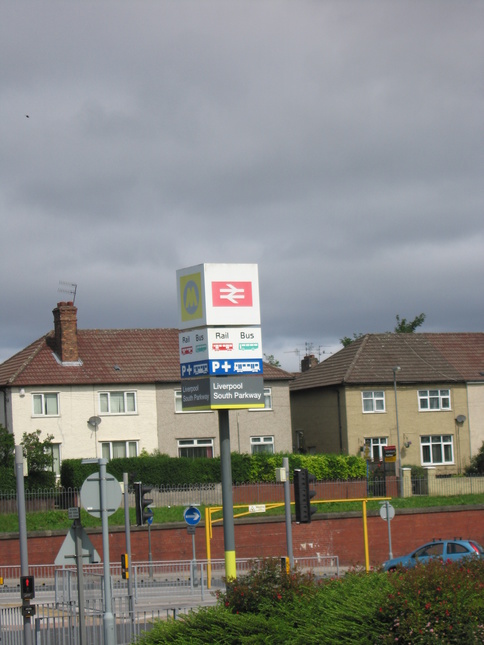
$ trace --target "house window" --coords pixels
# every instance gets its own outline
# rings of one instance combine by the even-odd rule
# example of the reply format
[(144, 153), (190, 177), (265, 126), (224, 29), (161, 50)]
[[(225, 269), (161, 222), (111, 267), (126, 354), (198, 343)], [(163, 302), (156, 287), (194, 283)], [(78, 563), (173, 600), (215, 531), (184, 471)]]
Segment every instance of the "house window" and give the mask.
[(385, 402), (384, 391), (362, 391), (362, 397), (363, 413), (385, 412)]
[(273, 454), (274, 452), (274, 436), (258, 436), (250, 438), (251, 448), (251, 453), (256, 454), (260, 453)]
[(453, 439), (452, 435), (429, 435), (421, 437), (421, 457), (423, 465), (433, 465), (452, 464), (454, 460), (453, 457)]
[(58, 393), (36, 393), (32, 394), (33, 410), (33, 416), (59, 416), (59, 408)]
[(60, 444), (56, 443), (51, 444), (52, 464), (52, 469), (56, 476), (60, 478)]
[(184, 410), (182, 407), (182, 394), (181, 390), (174, 390), (175, 409), (175, 413), (195, 413), (212, 412), (212, 410), (194, 410), (188, 409)]
[(365, 438), (365, 446), (368, 448), (370, 460), (375, 462), (383, 460), (383, 447), (388, 445), (388, 439), (384, 437), (379, 437), (375, 438)]
[(253, 411), (257, 411), (272, 410), (272, 391), (270, 387), (264, 387), (264, 408), (251, 408), (248, 410)]
[(138, 456), (138, 441), (112, 441), (110, 442), (102, 442), (101, 446), (102, 450), (102, 458), (109, 460), (117, 458), (136, 457)]
[(99, 392), (99, 405), (100, 413), (105, 414), (132, 414), (136, 413), (136, 393), (132, 391), (128, 392), (118, 391), (111, 391), (107, 392)]
[(197, 458), (204, 457), (213, 458), (213, 439), (185, 439), (183, 440), (178, 440), (178, 453), (179, 457)]
[(436, 410), (450, 410), (450, 390), (447, 389), (437, 390), (418, 390), (419, 404), (419, 411)]

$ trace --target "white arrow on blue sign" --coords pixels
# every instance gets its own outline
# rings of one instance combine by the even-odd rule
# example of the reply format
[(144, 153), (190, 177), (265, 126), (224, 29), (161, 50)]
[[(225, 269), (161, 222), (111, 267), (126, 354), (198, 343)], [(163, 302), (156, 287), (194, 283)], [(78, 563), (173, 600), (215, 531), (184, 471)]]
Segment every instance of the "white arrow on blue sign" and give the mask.
[(188, 526), (196, 526), (200, 522), (201, 516), (201, 512), (195, 507), (190, 507), (184, 510), (184, 519)]

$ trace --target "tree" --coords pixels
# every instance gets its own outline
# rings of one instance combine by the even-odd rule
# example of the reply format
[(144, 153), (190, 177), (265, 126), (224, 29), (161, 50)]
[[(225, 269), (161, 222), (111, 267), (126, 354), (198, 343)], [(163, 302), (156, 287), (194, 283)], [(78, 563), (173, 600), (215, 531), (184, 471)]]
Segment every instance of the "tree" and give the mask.
[(420, 313), (422, 314), (416, 316), (413, 321), (409, 321), (405, 318), (400, 319), (400, 317), (397, 313), (396, 318), (397, 324), (394, 330), (397, 333), (414, 333), (416, 329), (422, 325), (426, 317), (425, 313)]
[(363, 336), (365, 334), (359, 333), (353, 333), (353, 338), (348, 337), (346, 336), (340, 339), (341, 344), (342, 342), (343, 347), (346, 347), (356, 340), (357, 340)]
[[(397, 313), (396, 318), (397, 323), (394, 329), (394, 333), (414, 333), (416, 329), (422, 325), (426, 317), (424, 313), (419, 314), (411, 321), (407, 321), (407, 318), (401, 318)], [(365, 334), (359, 333), (354, 333), (352, 338), (346, 336), (340, 339), (340, 341), (344, 347), (346, 347), (356, 340), (357, 340)]]
[(0, 467), (8, 469), (14, 469), (15, 461), (15, 443), (14, 436), (7, 429), (0, 425)]
[(56, 478), (54, 471), (53, 444), (53, 435), (49, 435), (43, 440), (40, 439), (41, 431), (37, 430), (31, 433), (24, 433), (22, 441), (23, 455), (27, 461), (28, 471), (28, 484), (29, 488), (33, 488), (54, 487)]
[(267, 363), (272, 366), (280, 368), (281, 367), (280, 363), (272, 354), (270, 355), (264, 354), (264, 358)]

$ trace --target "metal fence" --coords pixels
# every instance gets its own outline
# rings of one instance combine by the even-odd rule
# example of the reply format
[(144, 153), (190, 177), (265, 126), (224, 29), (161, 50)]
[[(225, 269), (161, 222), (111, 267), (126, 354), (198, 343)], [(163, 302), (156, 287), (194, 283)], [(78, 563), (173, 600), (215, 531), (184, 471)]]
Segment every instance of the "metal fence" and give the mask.
[[(134, 604), (128, 595), (127, 582), (121, 578), (120, 566), (116, 565), (111, 566), (112, 602), (117, 645), (127, 645), (135, 641), (142, 632), (150, 630), (156, 619), (174, 618), (193, 609), (216, 603), (216, 592), (225, 590), (225, 560), (204, 561), (163, 562), (138, 562), (133, 565), (134, 585)], [(53, 565), (29, 566), (29, 573), (35, 576), (36, 586), (36, 613), (31, 625), (36, 645), (80, 645), (79, 612), (77, 598), (77, 573), (75, 568), (57, 567)], [(5, 578), (0, 599), (0, 641), (2, 645), (24, 645), (24, 640), (19, 581), (20, 567), (0, 567), (0, 574)], [(85, 645), (101, 645), (104, 641), (103, 606), (102, 597), (103, 581), (100, 566), (86, 564), (83, 568), (85, 604)], [(295, 566), (301, 571), (310, 571), (317, 577), (337, 577), (340, 573), (338, 556), (321, 556), (314, 558), (295, 559)], [(258, 560), (240, 559), (236, 561), (237, 578), (257, 565)]]
[[(426, 477), (415, 479), (406, 474), (401, 482), (396, 476), (372, 477), (360, 480), (315, 481), (316, 499), (327, 500), (337, 500), (384, 496), (397, 497), (400, 491), (405, 491), (403, 496), (416, 495), (445, 496), (484, 493), (484, 477), (475, 476), (447, 477), (440, 477), (430, 470)], [(156, 507), (200, 505), (209, 506), (222, 506), (222, 492), (220, 483), (196, 485), (162, 486), (152, 488), (150, 495)], [(76, 489), (58, 489), (25, 491), (26, 512), (64, 509), (80, 505), (80, 491)], [(284, 503), (284, 488), (282, 483), (270, 482), (251, 483), (232, 486), (234, 504)], [(16, 491), (0, 491), (0, 514), (17, 513)], [(129, 504), (132, 508), (135, 504), (134, 493), (130, 491)]]

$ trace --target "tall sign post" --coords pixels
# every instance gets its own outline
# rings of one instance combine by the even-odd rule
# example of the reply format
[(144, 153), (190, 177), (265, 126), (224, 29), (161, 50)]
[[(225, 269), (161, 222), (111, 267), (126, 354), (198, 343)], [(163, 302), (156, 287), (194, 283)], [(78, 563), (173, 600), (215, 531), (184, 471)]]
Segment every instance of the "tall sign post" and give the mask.
[[(31, 625), (31, 619), (35, 612), (35, 606), (30, 604), (30, 599), (34, 597), (33, 579), (29, 575), (26, 519), (23, 462), (23, 451), (21, 445), (15, 445), (15, 467), (17, 496), (19, 531), (19, 536), (21, 567), (20, 571), (21, 575), (21, 588), (24, 640), (25, 645), (32, 645), (33, 641), (33, 637)], [(25, 584), (30, 580), (32, 587), (32, 593), (23, 593)]]
[(218, 410), (221, 466), (225, 564), (226, 579), (236, 579), (236, 573), (229, 415), (230, 409), (264, 408), (263, 356), (261, 340), (258, 268), (256, 264), (202, 264), (177, 271), (177, 282), (179, 329), (180, 373), (182, 384), (182, 410)]

